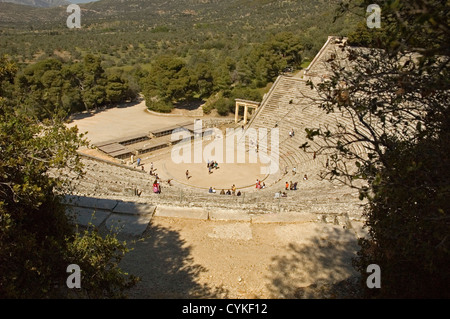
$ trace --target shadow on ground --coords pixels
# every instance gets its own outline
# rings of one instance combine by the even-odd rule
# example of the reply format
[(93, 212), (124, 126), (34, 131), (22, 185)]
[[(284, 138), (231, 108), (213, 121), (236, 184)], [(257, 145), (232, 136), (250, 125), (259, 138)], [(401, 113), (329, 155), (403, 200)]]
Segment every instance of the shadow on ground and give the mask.
[(356, 256), (356, 252), (359, 248), (355, 235), (351, 231), (337, 227), (325, 229), (317, 235), (302, 243), (291, 243), (286, 254), (272, 258), (270, 282), (267, 288), (274, 298), (309, 298), (313, 299), (332, 298), (354, 298), (357, 292), (353, 291), (358, 284), (358, 273), (352, 268), (352, 258)]
[(205, 285), (198, 283), (197, 280), (200, 274), (207, 271), (203, 266), (195, 264), (190, 254), (191, 248), (180, 237), (178, 232), (154, 225), (150, 223), (149, 227), (145, 234), (145, 238), (129, 246), (134, 249), (126, 255), (122, 261), (121, 268), (129, 273), (140, 277), (141, 281), (128, 294), (130, 298), (147, 298), (156, 299), (160, 298), (169, 299), (200, 298), (226, 298), (228, 294), (225, 289), (217, 288), (211, 288)]

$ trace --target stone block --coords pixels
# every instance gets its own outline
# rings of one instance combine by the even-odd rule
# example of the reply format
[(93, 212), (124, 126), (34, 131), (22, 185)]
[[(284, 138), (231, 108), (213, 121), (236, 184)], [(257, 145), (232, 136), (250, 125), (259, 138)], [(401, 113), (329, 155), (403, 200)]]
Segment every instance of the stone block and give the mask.
[(64, 195), (62, 201), (62, 203), (66, 205), (70, 205), (75, 206), (80, 196), (72, 195)]
[(96, 208), (97, 198), (91, 197), (77, 196), (79, 197), (75, 200), (74, 205), (81, 207), (94, 208)]
[(124, 202), (120, 202), (113, 208), (113, 213), (117, 214), (134, 215), (153, 215), (154, 212), (156, 207), (150, 204), (144, 203)]
[(102, 224), (105, 220), (111, 213), (106, 211), (101, 210), (97, 210), (92, 208), (88, 208), (72, 206), (67, 208), (66, 211), (67, 215), (72, 218), (75, 223), (82, 226), (88, 226), (89, 223), (97, 227)]
[(116, 214), (114, 213), (106, 220), (105, 225), (107, 229), (116, 233), (124, 235), (141, 236), (147, 228), (152, 216), (151, 214), (141, 215), (136, 215)]
[(135, 193), (135, 189), (130, 187), (125, 187), (123, 190), (124, 195), (129, 196), (133, 196), (137, 195)]
[(81, 207), (101, 209), (104, 210), (111, 210), (117, 205), (119, 201), (117, 200), (107, 199), (93, 198), (95, 197), (80, 196), (66, 195), (64, 198), (63, 203), (69, 205)]
[(99, 209), (108, 210), (112, 211), (117, 205), (120, 201), (119, 200), (107, 199), (97, 199), (96, 203), (95, 204), (95, 208)]

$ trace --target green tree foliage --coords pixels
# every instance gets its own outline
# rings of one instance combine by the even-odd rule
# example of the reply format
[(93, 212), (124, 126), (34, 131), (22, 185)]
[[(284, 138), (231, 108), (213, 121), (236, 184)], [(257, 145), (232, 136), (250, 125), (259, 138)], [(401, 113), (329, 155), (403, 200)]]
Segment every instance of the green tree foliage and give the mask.
[(217, 67), (213, 68), (214, 89), (218, 91), (226, 92), (230, 90), (233, 83), (232, 74), (236, 68), (236, 64), (234, 60), (229, 57), (224, 58), (226, 59), (221, 59), (221, 63), (217, 63)]
[(219, 115), (225, 116), (229, 114), (233, 105), (233, 101), (231, 99), (227, 98), (221, 97), (214, 103), (214, 107), (217, 111)]
[(14, 80), (15, 75), (18, 69), (16, 65), (7, 55), (0, 56), (0, 107), (5, 105), (7, 98), (11, 99), (13, 90), (12, 87)]
[[(66, 189), (70, 179), (69, 174), (82, 174), (82, 165), (76, 152), (79, 147), (87, 144), (76, 128), (68, 128), (61, 122), (57, 120), (39, 122), (23, 113), (15, 112), (13, 102), (4, 95), (0, 107), (0, 294), (1, 298), (11, 298), (122, 297), (125, 290), (136, 282), (136, 277), (124, 275), (117, 265), (127, 248), (112, 235), (101, 237), (95, 231), (80, 233), (76, 232), (66, 215), (60, 194)], [(82, 270), (81, 279), (84, 284), (81, 289), (73, 291), (66, 288), (67, 266), (73, 263), (78, 264)], [(0, 64), (2, 92), (13, 89), (2, 84), (11, 80), (16, 68), (11, 66), (10, 60), (2, 59)], [(44, 73), (55, 68), (56, 62), (51, 60), (50, 65)]]
[(157, 97), (152, 97), (154, 98), (146, 99), (146, 105), (149, 110), (162, 113), (169, 113), (173, 110), (174, 106), (172, 103), (159, 100), (158, 99)]
[(50, 59), (41, 61), (26, 68), (22, 73), (17, 76), (16, 80), (18, 95), (18, 102), (26, 107), (25, 111), (40, 118), (50, 117), (54, 114), (61, 117), (66, 116), (70, 110), (66, 108), (81, 102), (79, 96), (77, 102), (74, 90), (65, 78), (66, 70), (63, 71), (63, 65), (61, 61), (54, 59)]
[(238, 64), (239, 79), (242, 84), (247, 85), (252, 85), (258, 87), (263, 87), (268, 83), (274, 81), (284, 70), (288, 66), (294, 69), (299, 69), (302, 62), (303, 45), (300, 37), (291, 32), (282, 32), (269, 36), (263, 43), (254, 45), (250, 52), (244, 55)]
[(230, 96), (233, 100), (236, 99), (244, 99), (259, 102), (262, 100), (262, 96), (259, 89), (253, 89), (246, 87), (238, 87), (234, 89), (233, 89)]
[(111, 234), (101, 235), (94, 229), (88, 229), (81, 232), (76, 232), (71, 236), (66, 236), (67, 252), (67, 261), (79, 266), (82, 272), (81, 283), (81, 288), (76, 291), (73, 295), (78, 298), (125, 298), (127, 290), (133, 287), (139, 280), (139, 278), (124, 272), (118, 265), (126, 253), (130, 251), (126, 243), (119, 240), (116, 236)]
[(172, 56), (160, 56), (153, 61), (151, 69), (148, 76), (143, 80), (144, 86), (144, 95), (151, 97), (156, 96), (161, 97), (164, 101), (171, 102), (182, 98), (189, 94), (189, 88), (190, 82), (189, 73), (185, 62), (180, 58)]
[(113, 104), (126, 101), (135, 97), (138, 94), (129, 89), (128, 81), (116, 73), (114, 73), (107, 75), (101, 64), (101, 59), (93, 55), (89, 54), (84, 57), (82, 64), (77, 64), (73, 65), (71, 76), (75, 81), (82, 97), (83, 104), (86, 110), (92, 109), (100, 106)]
[(133, 96), (131, 92), (131, 95), (129, 89), (128, 81), (124, 79), (117, 74), (111, 74), (107, 76), (106, 81), (105, 94), (106, 94), (105, 98), (108, 103), (115, 104), (125, 101), (128, 98)]
[(130, 90), (127, 80), (114, 73), (106, 75), (99, 58), (92, 55), (86, 55), (82, 63), (65, 63), (53, 58), (44, 60), (31, 65), (22, 70), (16, 77), (17, 102), (23, 111), (40, 119), (56, 116), (62, 118), (75, 112), (93, 109), (97, 107), (122, 102), (135, 97), (137, 93)]
[(194, 88), (200, 98), (206, 98), (210, 96), (214, 92), (215, 86), (215, 81), (213, 73), (212, 65), (205, 63), (200, 63), (195, 66), (195, 68), (192, 72), (192, 80), (191, 78), (192, 83), (195, 83)]
[(390, 33), (385, 30), (390, 27), (383, 22), (382, 28), (376, 28), (368, 29), (366, 21), (359, 23), (356, 30), (349, 35), (348, 40), (349, 44), (355, 46), (370, 47), (374, 48), (378, 47), (382, 48), (383, 43), (387, 42), (387, 34)]
[[(449, 172), (450, 118), (449, 108), (450, 94), (449, 71), (450, 55), (448, 43), (450, 39), (449, 29), (448, 1), (423, 1), (381, 1), (382, 19), (386, 29), (397, 32), (372, 32), (362, 43), (373, 44), (376, 48), (350, 48), (345, 60), (353, 64), (351, 68), (342, 66), (339, 61), (329, 62), (334, 74), (330, 79), (316, 86), (321, 97), (321, 107), (328, 112), (340, 112), (350, 119), (350, 124), (335, 127), (308, 129), (307, 136), (312, 140), (319, 154), (327, 155), (330, 160), (329, 170), (324, 173), (324, 177), (341, 180), (359, 188), (361, 198), (367, 198), (365, 214), (369, 237), (360, 240), (361, 249), (353, 263), (365, 279), (368, 264), (378, 264), (381, 268), (381, 289), (366, 290), (370, 296), (389, 298), (424, 298), (449, 297), (450, 275), (447, 270), (450, 259), (450, 244), (448, 236), (450, 232)], [(367, 153), (366, 157), (351, 147), (355, 143), (363, 143)], [(372, 2), (363, 0), (360, 9), (364, 10)], [(364, 182), (362, 186), (357, 184), (356, 179)]]
[(302, 40), (299, 35), (297, 35), (291, 32), (280, 32), (271, 37), (264, 45), (264, 49), (271, 52), (275, 56), (279, 57), (286, 61), (286, 64), (295, 68), (299, 68), (302, 62), (302, 55), (303, 47)]
[[(222, 92), (224, 98), (220, 98), (214, 104), (220, 115), (226, 115), (233, 108), (235, 95), (238, 94), (240, 98), (246, 99), (261, 100), (260, 95), (255, 88), (264, 87), (282, 73), (287, 66), (299, 68), (302, 61), (302, 45), (299, 37), (290, 32), (283, 32), (272, 35), (262, 44), (257, 44), (249, 46), (241, 51), (239, 57), (233, 58), (213, 49), (208, 55), (204, 52), (197, 52), (188, 58), (164, 55), (156, 57), (148, 74), (142, 74), (141, 86), (149, 109), (161, 112), (170, 112), (174, 104), (180, 101), (196, 98), (207, 99), (218, 92)], [(246, 97), (244, 93), (251, 94)]]
[(106, 84), (104, 71), (101, 66), (101, 62), (100, 58), (89, 54), (84, 57), (81, 71), (74, 74), (75, 77), (78, 81), (81, 92), (82, 97), (86, 110), (97, 107), (102, 105), (106, 102), (106, 98), (105, 85)]

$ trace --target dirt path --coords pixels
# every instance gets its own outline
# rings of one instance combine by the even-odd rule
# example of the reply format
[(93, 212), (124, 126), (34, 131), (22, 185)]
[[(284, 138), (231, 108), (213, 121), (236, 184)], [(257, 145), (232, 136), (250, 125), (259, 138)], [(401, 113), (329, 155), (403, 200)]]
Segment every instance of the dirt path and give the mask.
[(136, 243), (133, 251), (126, 256), (121, 264), (123, 269), (141, 277), (141, 281), (129, 294), (131, 298), (293, 298), (298, 287), (305, 287), (320, 279), (335, 282), (356, 274), (351, 266), (351, 260), (357, 249), (355, 232), (341, 227), (323, 223), (278, 223), (256, 224), (248, 222), (194, 220), (154, 217), (146, 234), (147, 238)]

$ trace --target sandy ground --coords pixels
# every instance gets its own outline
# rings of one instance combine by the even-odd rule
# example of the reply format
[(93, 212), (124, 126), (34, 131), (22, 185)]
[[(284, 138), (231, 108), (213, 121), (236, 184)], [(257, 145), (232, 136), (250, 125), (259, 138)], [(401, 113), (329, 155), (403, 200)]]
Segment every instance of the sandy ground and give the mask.
[(77, 125), (80, 133), (88, 132), (87, 136), (93, 144), (110, 140), (131, 136), (181, 123), (192, 120), (193, 122), (194, 118), (181, 115), (179, 116), (161, 116), (152, 114), (146, 111), (145, 101), (137, 103), (132, 103), (119, 107), (107, 109), (98, 112), (94, 114), (86, 113), (77, 114), (72, 117), (72, 121), (66, 126), (71, 127)]
[(357, 249), (356, 236), (353, 231), (329, 224), (303, 223), (283, 223), (257, 224), (248, 222), (195, 220), (154, 217), (146, 234), (146, 238), (131, 245), (135, 249), (126, 256), (121, 265), (123, 269), (140, 277), (141, 281), (129, 294), (130, 298), (294, 298), (297, 288), (307, 286), (321, 278), (331, 282), (343, 280), (355, 274), (351, 266), (351, 260)]

